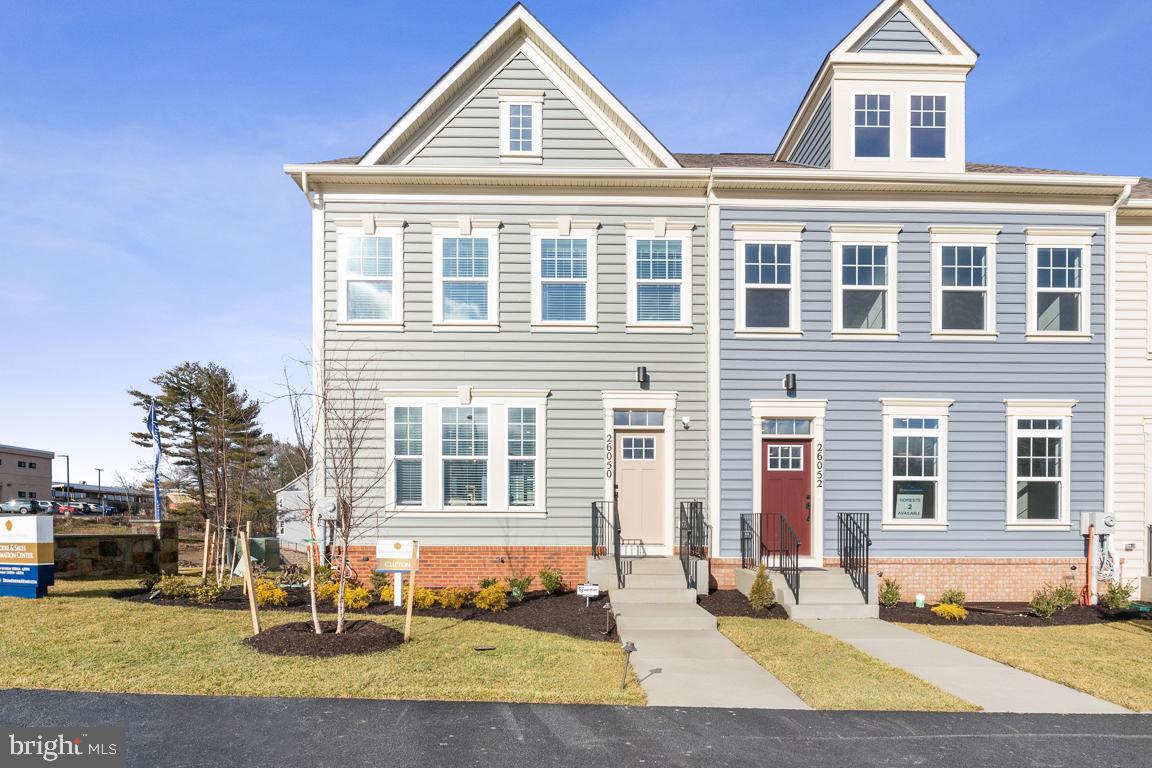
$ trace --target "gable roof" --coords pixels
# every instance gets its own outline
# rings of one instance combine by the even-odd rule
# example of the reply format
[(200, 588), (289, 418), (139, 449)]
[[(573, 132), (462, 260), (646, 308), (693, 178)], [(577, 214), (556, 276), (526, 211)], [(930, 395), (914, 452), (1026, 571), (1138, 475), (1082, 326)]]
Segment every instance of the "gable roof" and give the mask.
[(635, 166), (647, 168), (678, 168), (675, 158), (651, 132), (574, 56), (519, 1), (357, 160), (360, 165), (395, 164), (403, 161), (420, 138), (437, 129), (490, 75), (493, 67), (506, 59), (511, 51), (520, 50), (548, 75), (551, 79)]
[(909, 19), (902, 8), (896, 8), (875, 30), (866, 40), (856, 46), (857, 51), (877, 52), (890, 51), (930, 53), (940, 53), (939, 49), (914, 22)]

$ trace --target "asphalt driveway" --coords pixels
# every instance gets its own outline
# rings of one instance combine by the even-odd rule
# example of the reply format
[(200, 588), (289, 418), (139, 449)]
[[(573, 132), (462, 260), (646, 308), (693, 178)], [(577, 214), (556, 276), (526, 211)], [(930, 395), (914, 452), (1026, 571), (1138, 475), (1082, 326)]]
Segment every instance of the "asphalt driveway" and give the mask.
[(1057, 766), (1147, 766), (1152, 763), (1152, 718), (1142, 715), (1043, 715), (814, 712), (347, 700), (172, 696), (5, 690), (0, 692), (0, 726), (125, 726), (128, 764), (142, 768), (200, 766), (292, 767), (419, 766), (538, 768), (545, 766), (757, 766), (932, 766), (938, 768)]

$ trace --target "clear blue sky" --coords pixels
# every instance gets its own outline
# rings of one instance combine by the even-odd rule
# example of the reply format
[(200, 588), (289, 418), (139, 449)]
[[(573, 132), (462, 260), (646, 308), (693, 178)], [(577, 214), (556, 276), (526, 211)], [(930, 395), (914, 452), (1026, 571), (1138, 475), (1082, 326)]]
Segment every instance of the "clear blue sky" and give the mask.
[[(284, 359), (305, 356), (309, 337), (309, 215), (303, 196), (281, 172), (283, 162), (312, 161), (360, 153), (509, 8), (510, 2), (116, 2), (26, 0), (0, 3), (0, 49), (5, 52), (0, 104), (0, 290), (6, 317), (0, 342), (0, 441), (72, 454), (72, 479), (96, 481), (93, 467), (127, 470), (147, 452), (129, 445), (127, 434), (141, 422), (124, 391), (183, 359), (224, 363), (256, 397), (274, 398)], [(674, 151), (771, 151), (825, 53), (873, 7), (873, 0), (702, 2), (680, 0), (529, 2), (530, 9)], [(1152, 175), (1152, 98), (1147, 55), (1152, 3), (1123, 0), (935, 0), (936, 9), (983, 55), (967, 87), (969, 160), (1099, 172)], [(279, 433), (288, 427), (282, 407), (271, 405), (267, 425)]]

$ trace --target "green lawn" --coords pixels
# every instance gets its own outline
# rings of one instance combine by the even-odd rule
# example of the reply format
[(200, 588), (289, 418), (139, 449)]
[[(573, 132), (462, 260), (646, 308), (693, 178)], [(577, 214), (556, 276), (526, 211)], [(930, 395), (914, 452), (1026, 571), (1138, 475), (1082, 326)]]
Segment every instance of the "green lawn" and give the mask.
[(901, 625), (910, 629), (981, 655), (1113, 702), (1134, 711), (1152, 712), (1152, 621), (1134, 621), (1078, 626), (1010, 627), (948, 625)]
[[(241, 643), (251, 633), (248, 612), (143, 605), (110, 598), (109, 591), (135, 586), (132, 580), (60, 580), (43, 601), (0, 598), (0, 689), (12, 687), (187, 694), (474, 700), (525, 702), (644, 704), (644, 696), (633, 676), (625, 692), (618, 690), (623, 659), (617, 644), (582, 640), (489, 622), (415, 617), (412, 643), (383, 653), (327, 659), (267, 656)], [(306, 618), (308, 614), (265, 612), (261, 619), (266, 626)], [(375, 616), (371, 619), (401, 630), (403, 617)], [(476, 645), (495, 645), (494, 651), (476, 652)]]
[(931, 711), (972, 711), (980, 709), (904, 671), (890, 666), (840, 641), (791, 621), (725, 617), (719, 619), (719, 630), (815, 709), (848, 710)]

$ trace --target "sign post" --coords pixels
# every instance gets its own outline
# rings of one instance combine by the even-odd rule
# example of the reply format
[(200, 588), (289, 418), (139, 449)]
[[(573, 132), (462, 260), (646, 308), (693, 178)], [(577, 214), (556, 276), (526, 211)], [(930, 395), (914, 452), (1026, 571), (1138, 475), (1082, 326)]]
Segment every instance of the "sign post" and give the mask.
[(409, 579), (404, 632), (404, 642), (409, 642), (415, 587), (415, 575), (418, 569), (419, 555), (418, 540), (399, 540), (385, 539), (376, 541), (376, 573), (394, 573), (394, 589), (393, 604), (400, 607), (402, 598), (402, 575), (406, 573), (410, 574)]
[(53, 519), (49, 516), (36, 515), (8, 516), (0, 516), (0, 596), (35, 598), (46, 596), (48, 587), (54, 584), (54, 542)]

